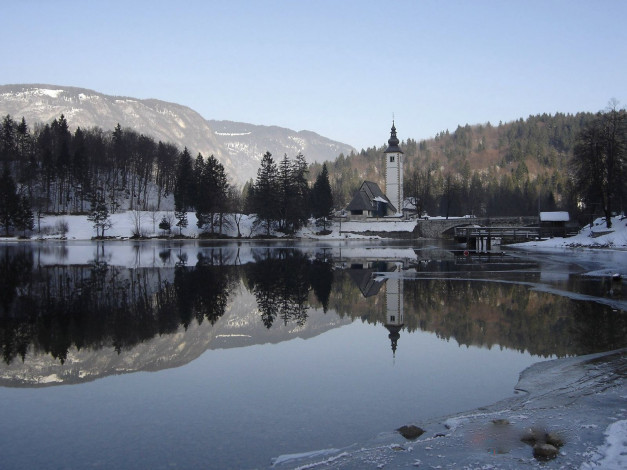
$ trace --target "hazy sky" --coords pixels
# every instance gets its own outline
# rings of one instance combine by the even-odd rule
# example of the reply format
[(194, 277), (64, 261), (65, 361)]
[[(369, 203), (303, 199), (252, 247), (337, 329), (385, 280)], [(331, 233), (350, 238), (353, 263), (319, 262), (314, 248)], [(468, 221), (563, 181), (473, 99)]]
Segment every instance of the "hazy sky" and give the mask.
[(505, 0), (493, 1), (344, 1), (340, 0), (248, 1), (103, 1), (2, 1), (0, 19), (0, 84), (37, 83), (83, 87), (107, 94), (159, 99), (189, 106), (208, 119), (229, 120), (310, 130), (360, 148), (383, 144), (388, 138), (393, 114), (400, 139), (423, 139), (467, 123), (504, 122), (539, 113), (594, 111), (604, 109), (612, 97), (625, 106), (627, 82), (627, 0), (558, 1)]

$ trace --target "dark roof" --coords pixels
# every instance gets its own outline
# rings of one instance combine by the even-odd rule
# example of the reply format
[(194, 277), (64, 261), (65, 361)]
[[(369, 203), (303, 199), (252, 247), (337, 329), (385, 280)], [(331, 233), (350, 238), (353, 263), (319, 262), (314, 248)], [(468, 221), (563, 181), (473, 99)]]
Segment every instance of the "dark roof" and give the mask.
[(393, 121), (393, 125), (391, 129), (391, 135), (389, 140), (388, 141), (388, 147), (385, 151), (384, 153), (403, 153), (399, 145), (400, 142), (396, 134), (396, 129)]
[(375, 271), (372, 269), (350, 269), (348, 272), (351, 278), (359, 288), (362, 295), (366, 298), (377, 294), (384, 283), (385, 279), (386, 278), (375, 276)]
[(366, 193), (360, 190), (355, 193), (353, 198), (349, 204), (346, 209), (350, 211), (360, 210), (364, 211), (374, 210), (373, 206), (373, 202), (369, 199)]
[(371, 211), (376, 210), (377, 206), (375, 198), (383, 198), (387, 203), (389, 208), (392, 212), (396, 212), (396, 208), (392, 204), (376, 183), (369, 181), (364, 181), (349, 204), (346, 209), (350, 211), (361, 210)]

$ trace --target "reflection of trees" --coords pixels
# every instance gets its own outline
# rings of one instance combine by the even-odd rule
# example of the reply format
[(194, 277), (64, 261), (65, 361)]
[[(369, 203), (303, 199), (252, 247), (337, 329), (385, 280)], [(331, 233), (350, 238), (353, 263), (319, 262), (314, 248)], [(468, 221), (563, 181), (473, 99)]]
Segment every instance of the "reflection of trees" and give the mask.
[(173, 333), (182, 323), (186, 328), (192, 319), (201, 322), (206, 318), (213, 324), (224, 312), (235, 275), (233, 268), (205, 265), (201, 258), (194, 269), (179, 266), (174, 269), (143, 268), (131, 269), (113, 266), (97, 261), (88, 266), (49, 266), (33, 271), (32, 251), (8, 250), (0, 255), (0, 274), (3, 288), (0, 295), (0, 338), (4, 362), (9, 363), (16, 357), (24, 359), (29, 349), (49, 353), (63, 363), (72, 345), (78, 349), (112, 347), (119, 352), (161, 334)]
[[(404, 281), (404, 327), (410, 331), (420, 330), (435, 332), (440, 338), (456, 340), (459, 344), (489, 347), (500, 346), (544, 356), (555, 355), (560, 356), (588, 354), (627, 346), (627, 318), (608, 307), (596, 303), (580, 301), (532, 290), (528, 286), (520, 284), (463, 280), (417, 279)], [(382, 307), (383, 294), (366, 299), (361, 296), (356, 285), (350, 282), (347, 272), (337, 272), (330, 301), (331, 306), (341, 313), (373, 323), (385, 324), (385, 311)]]
[(311, 290), (324, 309), (328, 305), (333, 277), (330, 263), (310, 259), (296, 250), (269, 250), (259, 256), (259, 260), (244, 267), (222, 264), (233, 260), (229, 252), (219, 249), (203, 249), (198, 255), (195, 267), (186, 266), (182, 260), (184, 253), (177, 254), (178, 261), (171, 268), (129, 268), (110, 265), (99, 256), (90, 265), (53, 265), (34, 268), (32, 248), (11, 246), (0, 252), (0, 341), (4, 361), (9, 364), (17, 357), (25, 358), (29, 351), (49, 354), (64, 363), (71, 347), (79, 349), (113, 347), (118, 353), (156, 336), (175, 332), (181, 325), (186, 329), (194, 322), (209, 321), (212, 325), (225, 313), (230, 295), (244, 270), (248, 284), (258, 300), (263, 322), (269, 328), (278, 317), (285, 324), (292, 322), (302, 326), (307, 319)]
[(180, 323), (187, 329), (194, 317), (199, 324), (206, 318), (212, 325), (224, 314), (231, 289), (236, 278), (234, 269), (208, 263), (201, 256), (195, 268), (189, 269), (182, 267), (177, 267), (175, 271), (174, 285), (177, 309)]
[(283, 250), (268, 250), (260, 255), (255, 263), (251, 263), (245, 266), (246, 284), (255, 296), (263, 324), (269, 329), (278, 317), (286, 324), (293, 321), (300, 326), (305, 325), (309, 304), (309, 293), (312, 289), (316, 297), (326, 311), (333, 280), (333, 274), (330, 263), (319, 260), (310, 261), (305, 254), (296, 250), (287, 249)]
[(490, 347), (497, 345), (544, 356), (555, 355), (560, 356), (584, 354), (617, 348), (627, 344), (627, 319), (622, 315), (613, 314), (610, 308), (589, 302), (576, 301), (568, 298), (532, 290), (526, 285), (471, 281), (433, 280), (420, 280), (405, 283), (406, 325), (410, 330), (418, 328), (434, 332), (446, 339), (453, 338), (461, 344), (486, 346)]

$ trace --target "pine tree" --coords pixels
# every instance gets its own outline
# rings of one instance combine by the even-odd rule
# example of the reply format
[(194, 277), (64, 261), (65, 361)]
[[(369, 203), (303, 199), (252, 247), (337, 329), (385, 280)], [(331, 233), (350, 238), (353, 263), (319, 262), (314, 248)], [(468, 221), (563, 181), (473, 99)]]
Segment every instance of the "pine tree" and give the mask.
[(249, 209), (257, 215), (257, 219), (261, 224), (265, 225), (267, 235), (270, 235), (271, 228), (273, 223), (279, 220), (280, 215), (277, 200), (279, 196), (278, 170), (270, 152), (266, 152), (262, 159), (260, 168), (258, 169), (256, 181), (249, 194), (249, 200), (248, 204)]
[(572, 164), (575, 170), (575, 178), (580, 193), (584, 200), (589, 206), (600, 205), (604, 213), (607, 227), (611, 228), (611, 218), (613, 211), (627, 195), (624, 182), (627, 175), (627, 111), (623, 109), (617, 111), (615, 103), (611, 103), (611, 107), (606, 113), (602, 113), (579, 133), (574, 150), (574, 156)]
[(15, 183), (9, 171), (8, 165), (5, 161), (3, 172), (0, 178), (0, 224), (4, 227), (6, 236), (9, 236), (10, 227), (15, 223), (16, 214), (18, 213), (20, 204)]
[(326, 221), (328, 217), (330, 217), (333, 206), (333, 200), (331, 188), (328, 177), (328, 171), (326, 163), (324, 163), (321, 172), (317, 177), (311, 192), (311, 207), (313, 216), (317, 219), (322, 219), (323, 225), (323, 230), (326, 230)]
[(19, 198), (17, 210), (14, 217), (14, 224), (16, 229), (22, 231), (25, 238), (27, 230), (32, 230), (34, 226), (34, 217), (27, 196), (23, 196)]
[(160, 230), (165, 231), (167, 231), (169, 235), (170, 234), (171, 228), (171, 223), (166, 216), (163, 216), (158, 226)]
[(306, 224), (311, 212), (311, 199), (310, 190), (307, 179), (308, 167), (305, 157), (301, 154), (297, 154), (292, 170), (292, 174), (294, 197), (294, 216), (292, 222), (292, 227), (294, 232), (298, 231), (302, 226)]
[(194, 195), (195, 191), (193, 165), (192, 158), (186, 146), (179, 157), (176, 173), (176, 184), (174, 192), (175, 205), (178, 205), (181, 209), (186, 211), (190, 209), (194, 206), (195, 199)]
[(188, 225), (187, 212), (185, 208), (178, 205), (176, 205), (174, 214), (177, 221), (176, 226), (179, 227), (179, 235), (182, 235), (182, 229), (187, 227)]
[(97, 193), (91, 201), (91, 211), (87, 218), (89, 221), (93, 222), (97, 237), (104, 237), (106, 230), (112, 227), (112, 222), (109, 216), (108, 208), (103, 193)]
[(278, 166), (278, 177), (279, 191), (278, 195), (279, 227), (280, 232), (289, 233), (289, 224), (293, 221), (295, 208), (294, 205), (294, 188), (292, 176), (292, 168), (286, 153)]

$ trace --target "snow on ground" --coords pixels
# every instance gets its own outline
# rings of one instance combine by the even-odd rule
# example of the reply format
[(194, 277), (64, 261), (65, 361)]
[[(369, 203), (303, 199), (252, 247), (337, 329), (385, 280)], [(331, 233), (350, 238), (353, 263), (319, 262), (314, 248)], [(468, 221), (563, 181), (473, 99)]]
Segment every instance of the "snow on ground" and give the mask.
[[(155, 237), (165, 235), (164, 231), (159, 229), (159, 222), (165, 217), (170, 220), (172, 227), (170, 233), (173, 237), (180, 235), (196, 239), (203, 232), (197, 226), (197, 218), (194, 212), (187, 213), (188, 225), (181, 230), (175, 225), (177, 221), (172, 211), (128, 211), (110, 214), (111, 227), (105, 230), (105, 237), (120, 238), (130, 238), (138, 229), (144, 237)], [(324, 235), (319, 234), (322, 230), (322, 226), (318, 226), (312, 221), (298, 233), (297, 237), (308, 239), (338, 240), (355, 239), (375, 239), (379, 237), (358, 232), (412, 232), (417, 222), (406, 220), (382, 220), (370, 222), (355, 222), (331, 223), (327, 224), (327, 228), (331, 233)], [(97, 235), (93, 223), (88, 220), (86, 215), (55, 215), (43, 217), (40, 223), (41, 233), (37, 228), (37, 221), (35, 221), (35, 233), (30, 237), (34, 239), (48, 239), (89, 240)], [(240, 231), (243, 237), (252, 237), (256, 235), (265, 235), (264, 227), (253, 228), (254, 216), (243, 215), (240, 224)], [(223, 234), (229, 237), (237, 237), (237, 229), (232, 217), (228, 216), (229, 224), (223, 227)], [(67, 224), (67, 232), (63, 235), (58, 227), (62, 224)], [(272, 231), (272, 235), (282, 237), (282, 234)], [(14, 236), (9, 238), (0, 238), (0, 240), (15, 240)]]
[(604, 219), (596, 219), (591, 228), (589, 224), (581, 230), (576, 236), (565, 238), (558, 237), (545, 240), (508, 245), (508, 248), (522, 249), (528, 252), (536, 252), (543, 262), (549, 262), (554, 256), (563, 262), (563, 256), (569, 256), (572, 261), (582, 266), (585, 270), (586, 275), (598, 277), (607, 277), (620, 276), (624, 279), (627, 278), (627, 218), (619, 216), (612, 218), (612, 229), (607, 229)]
[[(411, 441), (392, 431), (385, 432), (366, 443), (360, 443), (343, 449), (314, 452), (279, 456), (274, 461), (274, 469), (349, 469), (380, 468), (390, 469), (411, 468), (505, 469), (535, 468), (550, 469), (600, 469), (615, 470), (627, 468), (627, 381), (627, 348), (619, 351), (542, 362), (535, 364), (522, 373), (517, 387), (518, 395), (484, 408), (423, 423), (399, 423), (399, 427), (406, 424), (414, 424), (426, 431), (417, 440)], [(552, 433), (564, 442), (555, 459), (540, 462), (534, 458), (532, 447), (520, 440), (531, 429), (537, 431), (543, 440), (546, 433)]]
[(605, 219), (599, 218), (593, 222), (593, 226), (587, 225), (581, 229), (578, 235), (566, 238), (557, 237), (540, 241), (522, 243), (514, 246), (525, 248), (529, 247), (540, 248), (575, 248), (579, 247), (600, 248), (627, 248), (627, 219), (623, 216), (617, 216), (612, 218), (612, 226), (609, 230), (606, 225)]

